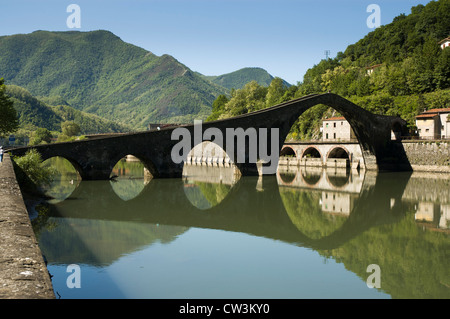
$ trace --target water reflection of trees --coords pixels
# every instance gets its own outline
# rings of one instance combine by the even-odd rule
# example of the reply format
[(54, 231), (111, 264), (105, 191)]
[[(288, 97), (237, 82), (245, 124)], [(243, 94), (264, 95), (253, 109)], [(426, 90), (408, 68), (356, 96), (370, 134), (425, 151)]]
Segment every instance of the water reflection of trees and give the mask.
[[(144, 190), (144, 196), (138, 196), (117, 209), (124, 210), (123, 214), (111, 212), (118, 202), (105, 198), (97, 207), (105, 206), (104, 220), (87, 220), (82, 218), (58, 219), (58, 226), (38, 240), (46, 249), (46, 253), (63, 262), (70, 262), (69, 250), (86, 260), (99, 263), (104, 263), (153, 243), (173, 240), (190, 227), (202, 227), (240, 231), (314, 249), (324, 257), (334, 259), (365, 281), (369, 275), (366, 271), (368, 265), (375, 263), (381, 267), (382, 275), (381, 289), (395, 298), (450, 298), (450, 272), (448, 265), (450, 258), (450, 241), (448, 233), (428, 230), (420, 225), (416, 219), (417, 210), (415, 206), (419, 200), (433, 198), (433, 194), (423, 194), (423, 185), (432, 185), (433, 178), (416, 180), (400, 174), (390, 175), (381, 174), (374, 177), (366, 178), (363, 187), (357, 187), (358, 192), (351, 194), (328, 189), (310, 189), (298, 187), (266, 187), (256, 190), (256, 184), (248, 183), (249, 178), (245, 178), (237, 184), (213, 183), (188, 178), (183, 181), (153, 180)], [(325, 194), (348, 195), (350, 206), (349, 214), (338, 214), (325, 210)], [(188, 207), (181, 204), (190, 188), (194, 189), (204, 202), (200, 206)], [(442, 206), (449, 190), (448, 179), (438, 185), (436, 198)], [(131, 219), (120, 221), (107, 220), (112, 215)], [(211, 208), (212, 214), (199, 213), (201, 207)], [(133, 223), (132, 218), (143, 219), (143, 223)], [(130, 213), (141, 209), (145, 210), (144, 214)], [(355, 183), (356, 178), (349, 178), (349, 183)], [(162, 219), (167, 225), (156, 224)], [(108, 253), (109, 246), (115, 246)]]
[(159, 243), (169, 243), (189, 229), (186, 227), (180, 226), (160, 225), (135, 222), (130, 222), (92, 219), (52, 218), (48, 221), (57, 224), (50, 233), (47, 231), (41, 232), (39, 236), (40, 246), (43, 253), (52, 264), (70, 264), (75, 260), (78, 262), (95, 266), (108, 265), (119, 259), (123, 255), (129, 254), (154, 244)]
[(234, 184), (239, 180), (239, 175), (236, 166), (233, 165), (228, 167), (210, 166), (206, 166), (186, 164), (183, 169), (184, 192), (187, 198), (194, 207), (203, 210), (209, 209), (217, 205), (224, 200), (229, 193)]
[[(447, 175), (441, 178), (431, 174), (415, 174), (405, 179), (403, 174), (389, 175), (379, 174), (375, 184), (363, 186), (361, 192), (350, 196), (352, 204), (349, 216), (328, 214), (324, 210), (324, 197), (319, 197), (327, 192), (319, 189), (311, 190), (300, 187), (280, 187), (280, 194), (287, 212), (294, 225), (305, 235), (319, 243), (331, 233), (333, 240), (340, 243), (334, 247), (314, 248), (317, 252), (327, 258), (332, 258), (360, 277), (365, 282), (368, 276), (367, 269), (368, 264), (378, 264), (381, 270), (381, 290), (389, 294), (394, 298), (450, 298), (450, 270), (448, 266), (450, 259), (450, 234), (445, 227), (443, 220), (446, 206), (450, 201), (450, 183)], [(423, 227), (423, 222), (427, 217), (420, 209), (420, 203), (429, 203), (433, 207), (428, 216), (428, 227)], [(352, 178), (342, 177), (340, 183), (329, 183), (334, 186), (352, 182)], [(359, 229), (361, 230), (348, 238), (348, 233)], [(346, 193), (333, 191), (338, 196)], [(398, 184), (403, 178), (406, 182)], [(440, 219), (441, 227), (437, 224)], [(340, 237), (347, 239), (340, 241)], [(367, 224), (370, 219), (374, 220)], [(395, 203), (400, 199), (400, 203)]]
[(287, 173), (280, 174), (280, 178), (282, 179), (285, 184), (289, 184), (293, 182), (297, 176), (296, 173), (289, 172), (285, 172)]
[(192, 205), (202, 210), (208, 209), (215, 206), (225, 199), (225, 198), (231, 189), (232, 186), (219, 183), (216, 184), (212, 183), (201, 182), (195, 181), (190, 181), (186, 180), (184, 185), (184, 189), (186, 196)]
[(139, 161), (128, 161), (124, 159), (118, 162), (113, 169), (112, 172), (116, 177), (110, 181), (112, 188), (119, 198), (125, 201), (132, 199), (139, 195), (143, 190), (145, 186), (148, 182), (144, 177), (144, 164)]
[(43, 187), (45, 194), (51, 198), (53, 202), (61, 201), (69, 197), (70, 195), (75, 189), (81, 180), (80, 176), (76, 170), (70, 162), (64, 158), (60, 157), (53, 157), (43, 162), (43, 166), (52, 166), (55, 170), (55, 175), (53, 180), (51, 184)]
[(323, 212), (322, 207), (322, 191), (314, 191), (291, 188), (280, 188), (280, 195), (287, 213), (295, 226), (305, 235), (312, 239), (318, 239), (330, 234), (337, 229), (339, 229), (346, 219), (346, 216), (334, 215)]
[(448, 266), (450, 259), (450, 240), (447, 233), (427, 231), (418, 226), (415, 221), (413, 211), (410, 211), (407, 216), (396, 223), (374, 227), (362, 233), (357, 237), (332, 250), (318, 251), (321, 254), (344, 264), (346, 268), (355, 273), (364, 281), (368, 278), (367, 267), (370, 263), (380, 265), (381, 273), (381, 290), (387, 292), (394, 298), (421, 298), (446, 299), (450, 298), (450, 270)]

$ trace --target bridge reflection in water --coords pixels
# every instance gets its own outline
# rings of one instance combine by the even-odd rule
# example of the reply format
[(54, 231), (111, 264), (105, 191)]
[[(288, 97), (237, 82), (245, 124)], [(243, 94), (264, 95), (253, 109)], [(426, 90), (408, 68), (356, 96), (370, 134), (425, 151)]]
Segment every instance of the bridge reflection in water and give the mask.
[[(363, 280), (367, 278), (366, 267), (370, 264), (379, 264), (384, 273), (381, 291), (395, 298), (411, 297), (418, 298), (450, 298), (450, 274), (447, 266), (450, 261), (449, 215), (450, 195), (448, 177), (415, 176), (410, 173), (379, 173), (362, 171), (330, 169), (284, 170), (280, 165), (277, 176), (240, 177), (232, 167), (213, 167), (186, 165), (183, 171), (183, 179), (132, 180), (140, 187), (118, 187), (124, 180), (110, 181), (82, 181), (65, 200), (49, 205), (47, 218), (38, 219), (36, 225), (40, 245), (50, 264), (86, 264), (98, 267), (112, 264), (127, 255), (158, 243), (170, 243), (184, 236), (189, 229), (207, 229), (242, 233), (313, 250), (344, 265)], [(420, 185), (427, 181), (435, 187), (429, 192), (438, 192), (426, 199)], [(425, 214), (423, 206), (431, 202), (432, 214)], [(402, 267), (402, 277), (398, 278), (398, 267)], [(427, 286), (425, 291), (416, 287)]]

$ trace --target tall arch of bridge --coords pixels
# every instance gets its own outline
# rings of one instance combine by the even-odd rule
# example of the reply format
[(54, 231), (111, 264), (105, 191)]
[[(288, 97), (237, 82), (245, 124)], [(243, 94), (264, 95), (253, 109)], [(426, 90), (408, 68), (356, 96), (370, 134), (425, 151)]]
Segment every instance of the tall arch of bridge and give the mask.
[[(345, 117), (352, 127), (362, 149), (366, 169), (379, 170), (412, 170), (401, 143), (391, 138), (392, 127), (406, 131), (406, 122), (398, 117), (387, 116), (374, 114), (335, 94), (327, 93), (318, 95), (310, 95), (283, 103), (269, 108), (231, 118), (203, 123), (199, 126), (195, 124), (164, 128), (158, 131), (148, 131), (114, 135), (106, 137), (71, 142), (50, 144), (18, 148), (9, 151), (14, 155), (23, 155), (29, 149), (33, 148), (39, 151), (44, 159), (56, 156), (61, 156), (69, 160), (79, 172), (82, 179), (109, 179), (111, 171), (118, 160), (128, 154), (132, 154), (141, 160), (154, 177), (181, 177), (184, 161), (173, 161), (172, 151), (181, 140), (171, 137), (175, 130), (182, 129), (190, 136), (183, 141), (190, 144), (191, 148), (204, 141), (203, 137), (206, 130), (212, 128), (223, 136), (222, 146), (239, 169), (242, 175), (275, 174), (279, 155), (287, 135), (295, 122), (303, 112), (318, 104), (323, 104), (333, 108)], [(270, 163), (260, 164), (253, 160), (254, 152), (261, 155), (263, 146), (267, 148), (265, 154), (275, 154)], [(232, 134), (239, 131), (245, 135), (243, 146), (237, 142), (238, 136)], [(253, 140), (252, 132), (256, 132), (257, 141)], [(233, 137), (229, 139), (225, 138), (228, 134)]]

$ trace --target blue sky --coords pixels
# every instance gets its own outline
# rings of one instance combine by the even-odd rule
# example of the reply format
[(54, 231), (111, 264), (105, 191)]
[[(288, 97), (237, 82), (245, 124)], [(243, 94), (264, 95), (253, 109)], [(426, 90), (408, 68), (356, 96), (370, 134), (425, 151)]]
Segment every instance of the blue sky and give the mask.
[[(428, 4), (429, 0), (287, 0), (107, 0), (18, 0), (10, 1), (0, 0), (0, 35), (7, 35), (32, 32), (36, 30), (63, 31), (75, 30), (86, 31), (103, 29), (111, 31), (124, 41), (141, 47), (158, 55), (169, 54), (193, 70), (206, 75), (218, 75), (231, 72), (244, 67), (262, 67), (274, 76), (278, 76), (293, 84), (301, 81), (307, 69), (320, 62), (325, 56), (325, 50), (329, 50), (332, 57), (373, 30), (367, 26), (367, 19), (372, 13), (366, 10), (369, 4), (377, 4), (380, 9), (381, 25), (390, 23), (392, 19), (402, 13), (409, 14), (411, 7), (420, 4)], [(69, 29), (66, 22), (70, 14), (65, 11), (70, 4), (78, 4), (81, 10), (81, 29)]]

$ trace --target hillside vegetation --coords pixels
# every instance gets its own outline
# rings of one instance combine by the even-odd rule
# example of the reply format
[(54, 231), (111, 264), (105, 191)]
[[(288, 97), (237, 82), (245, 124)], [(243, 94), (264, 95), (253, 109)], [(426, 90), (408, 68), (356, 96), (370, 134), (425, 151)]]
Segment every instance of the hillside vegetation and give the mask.
[[(274, 77), (265, 70), (261, 68), (255, 67), (247, 67), (233, 72), (217, 76), (203, 76), (207, 79), (216, 84), (226, 88), (230, 90), (233, 89), (240, 89), (244, 87), (248, 82), (256, 81), (259, 85), (263, 86), (268, 87), (274, 78)], [(284, 81), (283, 81), (286, 86), (290, 86), (290, 84)]]
[(45, 129), (57, 136), (62, 130), (63, 123), (71, 122), (76, 123), (79, 127), (79, 133), (83, 135), (101, 133), (108, 133), (129, 132), (131, 128), (99, 117), (73, 108), (67, 105), (51, 105), (33, 96), (25, 89), (21, 87), (13, 85), (7, 85), (5, 91), (14, 104), (18, 119), (19, 129), (15, 134), (22, 144), (25, 136), (31, 137), (32, 133), (39, 129)]
[(218, 95), (227, 91), (222, 87), (218, 86), (198, 75), (169, 55), (157, 56), (148, 51), (125, 42), (110, 32), (101, 30), (89, 32), (59, 32), (37, 31), (30, 34), (22, 34), (0, 37), (0, 74), (8, 85), (16, 85), (25, 88), (34, 96), (54, 100), (63, 100), (76, 109), (92, 113), (110, 120), (129, 125), (136, 129), (145, 129), (148, 123), (157, 122), (182, 122), (191, 121), (195, 118), (205, 118), (211, 113), (211, 104)]
[[(213, 114), (208, 118), (211, 120), (233, 116), (271, 106), (287, 100), (313, 93), (333, 92), (347, 98), (362, 107), (378, 114), (396, 115), (405, 119), (413, 133), (415, 124), (415, 116), (426, 109), (446, 107), (450, 104), (450, 49), (441, 49), (438, 42), (450, 35), (450, 0), (431, 1), (426, 6), (420, 5), (412, 8), (410, 14), (397, 16), (390, 24), (377, 28), (355, 44), (348, 46), (345, 52), (339, 52), (335, 58), (323, 60), (308, 70), (304, 76), (303, 82), (291, 87), (283, 86), (281, 80), (275, 78), (267, 90), (256, 83), (249, 83), (241, 89), (232, 91), (231, 98), (220, 96), (213, 102)], [(319, 128), (322, 118), (335, 115), (335, 111), (322, 105), (318, 105), (304, 113), (291, 130), (291, 138), (320, 138)]]

